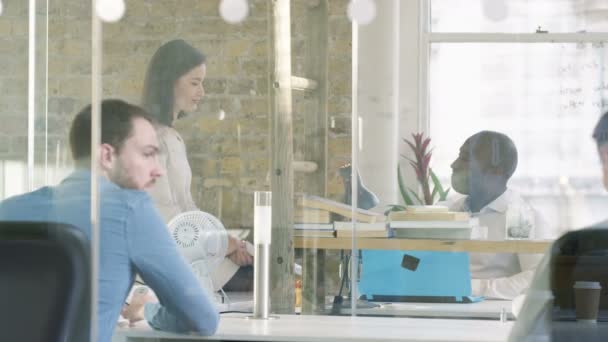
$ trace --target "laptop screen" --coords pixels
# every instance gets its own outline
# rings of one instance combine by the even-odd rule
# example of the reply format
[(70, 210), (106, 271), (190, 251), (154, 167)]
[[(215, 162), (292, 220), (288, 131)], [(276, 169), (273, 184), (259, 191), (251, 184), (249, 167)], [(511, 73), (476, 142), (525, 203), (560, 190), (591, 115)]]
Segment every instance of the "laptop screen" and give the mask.
[(365, 295), (368, 300), (384, 300), (376, 298), (405, 297), (419, 296), (426, 297), (464, 297), (471, 296), (471, 280), (468, 253), (462, 252), (403, 251), (369, 250), (362, 250), (362, 267), (358, 289), (360, 295)]

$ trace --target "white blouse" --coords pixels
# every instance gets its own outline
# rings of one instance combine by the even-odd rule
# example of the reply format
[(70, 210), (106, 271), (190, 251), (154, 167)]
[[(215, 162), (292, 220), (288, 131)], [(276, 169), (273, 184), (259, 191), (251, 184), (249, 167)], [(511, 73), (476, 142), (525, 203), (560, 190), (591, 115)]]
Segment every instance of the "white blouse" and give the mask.
[[(158, 126), (157, 133), (160, 149), (159, 162), (165, 174), (157, 179), (155, 184), (147, 190), (165, 222), (167, 223), (174, 217), (183, 212), (195, 210), (199, 210), (193, 200), (191, 193), (192, 171), (187, 158), (186, 147), (181, 135), (174, 128), (166, 126)], [(222, 287), (232, 278), (240, 267), (233, 262), (229, 258), (225, 258), (222, 262), (211, 274), (212, 281), (216, 291)]]
[(185, 144), (179, 133), (172, 127), (165, 126), (157, 127), (157, 132), (160, 150), (159, 162), (165, 173), (162, 177), (158, 178), (155, 185), (148, 190), (149, 193), (165, 221), (168, 222), (179, 213), (198, 209), (191, 196), (191, 190), (192, 172), (187, 157)]

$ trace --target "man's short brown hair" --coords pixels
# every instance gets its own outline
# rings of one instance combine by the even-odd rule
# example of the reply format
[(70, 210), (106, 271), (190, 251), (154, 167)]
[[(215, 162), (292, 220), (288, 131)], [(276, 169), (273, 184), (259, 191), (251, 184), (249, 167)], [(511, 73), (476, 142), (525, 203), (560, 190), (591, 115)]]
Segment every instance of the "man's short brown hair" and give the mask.
[[(101, 143), (105, 143), (114, 147), (118, 153), (126, 139), (132, 134), (134, 118), (142, 118), (153, 123), (153, 119), (149, 115), (143, 108), (128, 103), (122, 100), (116, 99), (108, 99), (101, 102)], [(76, 161), (90, 158), (91, 154), (91, 116), (92, 108), (89, 104), (77, 114), (72, 123), (69, 134), (70, 145), (73, 157)]]

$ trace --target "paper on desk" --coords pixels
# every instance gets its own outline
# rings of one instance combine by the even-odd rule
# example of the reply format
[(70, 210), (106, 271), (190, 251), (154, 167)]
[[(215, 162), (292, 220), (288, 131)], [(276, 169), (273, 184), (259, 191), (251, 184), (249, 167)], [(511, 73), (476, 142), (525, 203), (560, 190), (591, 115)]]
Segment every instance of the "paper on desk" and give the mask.
[(250, 230), (248, 229), (226, 229), (227, 232), (232, 236), (238, 239), (246, 239), (250, 233)]
[(248, 300), (250, 301), (244, 301), (228, 303), (219, 303), (217, 304), (217, 308), (220, 313), (235, 311), (242, 312), (253, 312), (253, 300)]

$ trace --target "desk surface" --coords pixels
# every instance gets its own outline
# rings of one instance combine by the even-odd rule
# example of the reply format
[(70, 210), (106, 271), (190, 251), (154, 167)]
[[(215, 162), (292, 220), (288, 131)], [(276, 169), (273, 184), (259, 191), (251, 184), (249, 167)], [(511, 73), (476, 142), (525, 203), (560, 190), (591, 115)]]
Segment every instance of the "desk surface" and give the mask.
[(146, 325), (130, 328), (118, 328), (112, 341), (121, 342), (178, 340), (268, 341), (281, 341), (300, 342), (307, 341), (330, 342), (377, 341), (381, 342), (390, 341), (505, 341), (512, 327), (512, 322), (502, 323), (498, 321), (481, 320), (434, 319), (400, 318), (359, 317), (282, 315), (276, 320), (247, 320), (244, 314), (227, 314), (222, 316), (217, 333), (213, 336), (207, 337), (184, 335), (155, 331)]
[[(403, 316), (433, 318), (455, 318), (478, 319), (489, 319), (500, 320), (503, 309), (507, 319), (514, 319), (512, 312), (512, 302), (507, 300), (485, 300), (477, 303), (461, 304), (437, 303), (376, 303), (381, 305), (376, 308), (361, 308), (357, 309), (357, 314), (362, 315), (387, 316)], [(349, 314), (350, 310), (342, 309), (343, 313)]]
[[(357, 308), (357, 315), (376, 316), (387, 316), (429, 318), (455, 318), (478, 319), (489, 319), (500, 320), (503, 309), (507, 319), (514, 319), (512, 312), (512, 301), (508, 300), (487, 299), (476, 303), (389, 303), (374, 302), (380, 306), (373, 308)], [(220, 304), (220, 311), (238, 311), (247, 312), (253, 310), (253, 294), (250, 292), (227, 292), (230, 304)], [(350, 309), (342, 309), (340, 314), (351, 315)], [(331, 305), (328, 305), (328, 313), (331, 309)]]
[[(478, 240), (457, 240), (413, 239), (391, 238), (358, 238), (356, 245), (358, 249), (404, 250), (454, 251), (462, 251), (484, 253), (544, 253), (553, 241), (547, 240), (534, 241), (526, 240), (510, 240), (500, 241)], [(352, 239), (348, 238), (324, 238), (294, 237), (294, 242), (295, 248), (338, 249), (346, 250), (352, 248)]]

